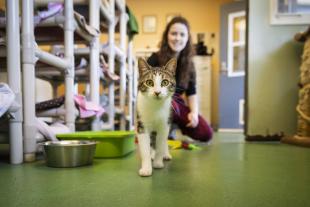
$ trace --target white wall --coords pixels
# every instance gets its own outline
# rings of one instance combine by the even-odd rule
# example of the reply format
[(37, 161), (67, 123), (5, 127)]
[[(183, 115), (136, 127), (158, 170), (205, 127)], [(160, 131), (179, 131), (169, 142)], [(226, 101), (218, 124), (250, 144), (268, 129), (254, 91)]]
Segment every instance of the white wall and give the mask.
[(247, 92), (248, 100), (247, 135), (272, 135), (283, 132), (288, 135), (292, 135), (296, 132), (297, 120), (297, 114), (295, 109), (298, 101), (298, 89), (299, 67), (301, 63), (302, 44), (294, 41), (294, 36), (297, 32), (305, 30), (307, 27), (304, 25), (297, 25), (271, 26), (269, 20), (269, 0), (249, 0), (249, 22), (248, 69)]

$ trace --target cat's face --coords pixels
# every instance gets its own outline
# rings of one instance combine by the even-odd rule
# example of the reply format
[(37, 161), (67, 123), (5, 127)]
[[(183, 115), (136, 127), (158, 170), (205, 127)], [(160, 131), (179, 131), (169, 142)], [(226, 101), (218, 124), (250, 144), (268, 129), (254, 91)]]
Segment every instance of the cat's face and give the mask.
[(177, 63), (175, 58), (171, 59), (164, 67), (153, 67), (149, 66), (145, 60), (139, 57), (138, 63), (139, 73), (139, 77), (138, 90), (145, 96), (155, 99), (160, 100), (165, 99), (172, 96), (175, 91), (175, 75), (176, 63)]

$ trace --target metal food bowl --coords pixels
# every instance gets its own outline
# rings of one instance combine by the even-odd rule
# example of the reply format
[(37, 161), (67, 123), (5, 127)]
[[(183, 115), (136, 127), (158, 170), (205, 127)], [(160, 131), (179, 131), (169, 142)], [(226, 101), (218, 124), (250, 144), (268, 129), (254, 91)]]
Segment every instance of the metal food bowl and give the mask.
[(48, 141), (43, 144), (44, 148), (44, 153), (46, 161), (47, 166), (52, 167), (74, 167), (88, 165), (92, 164), (95, 151), (96, 147), (96, 141), (91, 141), (67, 140), (65, 141)]

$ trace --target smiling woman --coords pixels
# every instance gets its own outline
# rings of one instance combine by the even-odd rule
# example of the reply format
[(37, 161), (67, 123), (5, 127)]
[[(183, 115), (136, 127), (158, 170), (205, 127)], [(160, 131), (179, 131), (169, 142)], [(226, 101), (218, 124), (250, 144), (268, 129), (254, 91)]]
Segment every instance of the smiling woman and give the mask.
[[(211, 128), (203, 117), (199, 115), (198, 106), (198, 100), (196, 92), (196, 73), (193, 62), (193, 49), (190, 31), (190, 26), (187, 20), (181, 16), (176, 16), (167, 25), (163, 33), (159, 51), (151, 55), (148, 60), (149, 64), (154, 67), (159, 67), (163, 66), (172, 58), (177, 58), (177, 66), (175, 74), (176, 82), (176, 88), (174, 96), (173, 106), (177, 109), (173, 111), (173, 123), (178, 126), (183, 134), (200, 141), (209, 141), (212, 137), (212, 130)], [(185, 104), (185, 100), (183, 100), (183, 94), (188, 105)]]
[(168, 44), (172, 51), (175, 52), (175, 55), (179, 55), (179, 54), (185, 47), (188, 40), (188, 33), (187, 28), (184, 24), (178, 23), (176, 23), (172, 25), (168, 33)]

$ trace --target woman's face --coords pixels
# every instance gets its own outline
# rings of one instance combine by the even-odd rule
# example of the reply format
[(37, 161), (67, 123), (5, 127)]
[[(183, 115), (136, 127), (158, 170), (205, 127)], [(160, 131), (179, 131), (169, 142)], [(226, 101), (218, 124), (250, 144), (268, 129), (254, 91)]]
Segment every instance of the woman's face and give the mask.
[(171, 50), (178, 54), (179, 53), (184, 49), (187, 43), (188, 39), (188, 32), (187, 28), (184, 24), (180, 23), (176, 23), (172, 25), (171, 26), (168, 32), (168, 36), (167, 38), (168, 40), (168, 44)]

